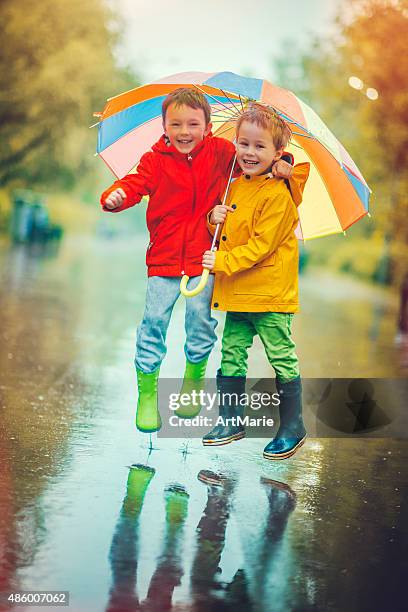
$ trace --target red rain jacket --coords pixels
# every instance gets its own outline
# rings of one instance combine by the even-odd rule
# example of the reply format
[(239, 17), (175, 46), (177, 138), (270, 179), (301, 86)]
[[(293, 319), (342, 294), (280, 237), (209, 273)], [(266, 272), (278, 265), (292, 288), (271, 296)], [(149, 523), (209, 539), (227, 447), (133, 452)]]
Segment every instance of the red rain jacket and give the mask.
[[(148, 268), (148, 276), (196, 276), (202, 273), (202, 257), (204, 252), (210, 248), (212, 240), (207, 228), (207, 214), (220, 200), (225, 190), (235, 151), (233, 143), (222, 138), (215, 137), (210, 134), (199, 143), (190, 154), (182, 154), (172, 145), (167, 145), (167, 138), (163, 135), (150, 151), (142, 156), (135, 174), (129, 174), (116, 182), (101, 195), (101, 203), (104, 210), (116, 213), (136, 205), (145, 195), (149, 196), (146, 218), (150, 239), (146, 255), (146, 264)], [(127, 196), (122, 206), (112, 210), (104, 208), (104, 201), (109, 194), (118, 187), (122, 188)], [(237, 175), (241, 174), (238, 167)]]

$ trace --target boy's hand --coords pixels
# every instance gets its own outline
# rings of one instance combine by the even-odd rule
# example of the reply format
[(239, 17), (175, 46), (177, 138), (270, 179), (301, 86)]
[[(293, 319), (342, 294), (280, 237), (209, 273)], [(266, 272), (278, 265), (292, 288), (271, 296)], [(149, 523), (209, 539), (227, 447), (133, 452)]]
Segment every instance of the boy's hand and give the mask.
[(235, 211), (232, 207), (224, 205), (218, 205), (216, 206), (215, 206), (211, 214), (210, 219), (210, 223), (214, 225), (222, 223), (225, 221), (227, 214), (228, 211), (233, 212)]
[(120, 207), (123, 203), (124, 199), (126, 199), (126, 194), (122, 188), (118, 188), (110, 193), (105, 200), (105, 207), (111, 210)]
[(293, 170), (293, 166), (289, 163), (283, 160), (278, 160), (272, 167), (272, 173), (274, 177), (280, 178), (287, 179), (291, 177)]
[(209, 270), (213, 270), (215, 263), (216, 255), (215, 257), (215, 252), (209, 250), (204, 253), (202, 263), (203, 267)]

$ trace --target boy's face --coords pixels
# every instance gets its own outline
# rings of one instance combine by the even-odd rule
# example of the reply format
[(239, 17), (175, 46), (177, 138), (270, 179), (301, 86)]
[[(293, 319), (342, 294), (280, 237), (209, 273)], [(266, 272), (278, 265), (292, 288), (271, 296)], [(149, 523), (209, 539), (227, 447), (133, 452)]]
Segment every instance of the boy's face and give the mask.
[(270, 131), (256, 124), (244, 120), (239, 129), (236, 145), (237, 160), (244, 173), (248, 175), (259, 175), (267, 171), (273, 163), (275, 161), (280, 158), (283, 152), (283, 148), (277, 150), (274, 145)]
[(164, 123), (163, 125), (165, 133), (168, 137), (172, 145), (174, 145), (179, 152), (186, 154), (190, 153), (203, 139), (211, 130), (212, 124), (206, 124), (204, 112), (201, 108), (195, 109), (185, 105), (178, 106), (171, 104), (167, 109)]

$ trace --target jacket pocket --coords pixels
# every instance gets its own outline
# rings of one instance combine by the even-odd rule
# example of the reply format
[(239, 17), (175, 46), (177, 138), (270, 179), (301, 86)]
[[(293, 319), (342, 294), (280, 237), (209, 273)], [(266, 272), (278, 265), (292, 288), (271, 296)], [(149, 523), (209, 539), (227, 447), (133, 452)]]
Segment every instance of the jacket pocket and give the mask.
[(233, 284), (233, 294), (238, 295), (265, 296), (272, 298), (278, 298), (282, 292), (282, 261), (275, 255), (269, 258), (266, 264), (262, 262), (248, 270), (243, 271), (234, 275)]

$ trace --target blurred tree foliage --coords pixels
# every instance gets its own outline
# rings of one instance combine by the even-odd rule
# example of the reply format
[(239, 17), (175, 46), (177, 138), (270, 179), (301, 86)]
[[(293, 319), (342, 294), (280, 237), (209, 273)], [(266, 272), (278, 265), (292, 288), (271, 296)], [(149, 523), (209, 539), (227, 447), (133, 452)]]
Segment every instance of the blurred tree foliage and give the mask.
[(135, 86), (135, 78), (116, 67), (112, 51), (116, 39), (114, 18), (102, 0), (0, 0), (0, 30), (2, 34), (2, 54), (0, 66), (0, 186), (15, 186), (71, 189), (78, 180), (90, 188), (96, 166), (94, 157), (96, 133), (87, 127), (96, 120), (92, 116), (94, 110), (101, 110), (107, 97), (119, 91)]
[[(351, 240), (319, 241), (316, 252), (323, 251), (326, 245), (334, 262), (339, 267), (378, 281), (399, 283), (408, 266), (408, 217), (407, 213), (408, 181), (408, 0), (349, 0), (340, 4), (336, 32), (333, 36), (313, 41), (305, 53), (294, 47), (285, 58), (279, 59), (276, 66), (281, 84), (293, 90), (315, 109), (350, 153), (363, 173), (373, 192), (371, 220), (363, 220), (350, 230)], [(352, 89), (348, 82), (352, 75), (364, 82), (361, 90)], [(368, 87), (378, 91), (378, 99), (372, 100), (366, 96)]]

